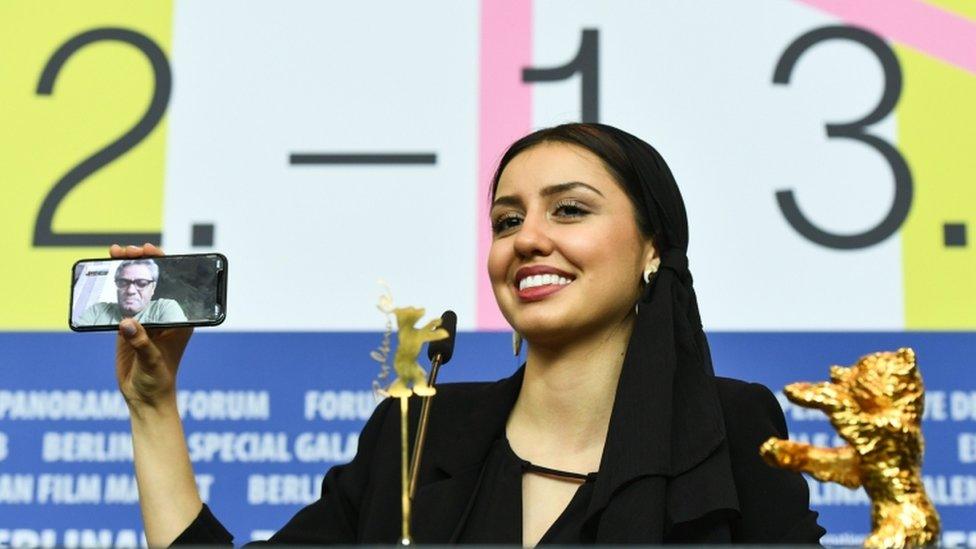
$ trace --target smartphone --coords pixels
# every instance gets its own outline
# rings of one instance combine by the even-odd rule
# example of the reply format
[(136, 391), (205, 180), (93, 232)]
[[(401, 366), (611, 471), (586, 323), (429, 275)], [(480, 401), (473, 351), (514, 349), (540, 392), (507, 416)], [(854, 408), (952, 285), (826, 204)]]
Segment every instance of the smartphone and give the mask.
[(107, 331), (116, 329), (123, 318), (133, 317), (146, 327), (168, 327), (213, 326), (221, 324), (226, 316), (227, 258), (220, 253), (208, 253), (125, 259), (86, 259), (76, 262), (72, 269), (72, 282), (69, 315), (69, 327), (74, 331)]

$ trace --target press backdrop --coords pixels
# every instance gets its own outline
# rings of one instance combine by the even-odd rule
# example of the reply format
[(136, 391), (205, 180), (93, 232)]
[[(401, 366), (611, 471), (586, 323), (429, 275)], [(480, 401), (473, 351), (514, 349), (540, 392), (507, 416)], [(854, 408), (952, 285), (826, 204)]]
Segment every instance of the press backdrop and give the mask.
[[(368, 356), (380, 343), (386, 319), (374, 307), (384, 279), (398, 304), (457, 311), (461, 333), (446, 380), (495, 379), (515, 371), (507, 327), (496, 308), (486, 279), (488, 178), (506, 144), (535, 128), (578, 119), (617, 125), (653, 143), (669, 161), (685, 196), (691, 224), (690, 261), (718, 373), (762, 382), (777, 391), (789, 381), (825, 379), (829, 364), (850, 364), (866, 353), (913, 345), (928, 386), (925, 478), (944, 519), (944, 544), (976, 546), (976, 333), (976, 257), (971, 226), (976, 222), (976, 6), (966, 0), (797, 0), (728, 2), (493, 0), (389, 2), (72, 1), (7, 0), (0, 4), (0, 523), (0, 545), (141, 545), (126, 409), (114, 387), (111, 335), (67, 332), (70, 267), (77, 258), (105, 256), (109, 243), (160, 242), (168, 252), (220, 251), (229, 258), (229, 316), (221, 328), (198, 330), (183, 361), (181, 399), (201, 493), (240, 542), (265, 536), (316, 495), (322, 473), (354, 455), (358, 431), (376, 403), (368, 389), (379, 368)], [(812, 483), (811, 501), (828, 530), (827, 544), (857, 543), (870, 528), (864, 493)], [(794, 409), (784, 401), (794, 438), (830, 445), (836, 442), (823, 416)]]

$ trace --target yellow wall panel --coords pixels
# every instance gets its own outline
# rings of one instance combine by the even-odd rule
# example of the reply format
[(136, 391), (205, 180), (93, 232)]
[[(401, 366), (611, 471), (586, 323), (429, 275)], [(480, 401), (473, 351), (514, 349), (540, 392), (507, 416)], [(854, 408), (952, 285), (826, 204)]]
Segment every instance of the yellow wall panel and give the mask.
[[(34, 246), (34, 232), (43, 200), (70, 170), (129, 131), (144, 115), (158, 86), (146, 50), (171, 51), (172, 1), (134, 2), (119, 0), (58, 1), (6, 0), (0, 4), (0, 102), (0, 180), (4, 181), (0, 212), (0, 255), (7, 266), (0, 287), (0, 329), (66, 329), (71, 264), (79, 258), (107, 256), (105, 245), (73, 245)], [(158, 233), (161, 228), (166, 136), (165, 115), (143, 139), (132, 140), (135, 146), (78, 182), (58, 203), (52, 225), (55, 233)], [(58, 50), (72, 39), (96, 31), (95, 39), (68, 56), (55, 77), (50, 95), (37, 94), (41, 73)], [(140, 48), (119, 38), (148, 44)]]
[[(976, 75), (959, 69), (905, 47), (895, 47), (904, 75), (904, 89), (897, 108), (898, 144), (912, 170), (915, 194), (912, 210), (901, 232), (903, 249), (906, 329), (976, 329), (976, 188), (976, 101)], [(946, 246), (944, 242), (944, 226), (947, 222), (966, 224), (967, 246)]]
[(924, 0), (929, 4), (937, 6), (945, 10), (970, 19), (976, 20), (976, 3), (972, 0)]

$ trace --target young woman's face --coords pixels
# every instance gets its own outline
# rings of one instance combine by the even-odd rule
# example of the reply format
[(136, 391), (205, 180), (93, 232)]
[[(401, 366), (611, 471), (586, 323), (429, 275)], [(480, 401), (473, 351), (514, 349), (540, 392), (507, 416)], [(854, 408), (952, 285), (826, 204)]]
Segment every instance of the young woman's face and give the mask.
[(641, 276), (647, 266), (658, 261), (652, 243), (639, 232), (631, 201), (597, 156), (578, 146), (561, 143), (544, 143), (528, 149), (512, 159), (501, 174), (490, 213), (494, 235), (488, 258), (488, 271), (496, 299), (504, 316), (513, 327), (531, 342), (558, 342), (577, 338), (606, 329), (622, 321), (632, 312), (641, 288)]

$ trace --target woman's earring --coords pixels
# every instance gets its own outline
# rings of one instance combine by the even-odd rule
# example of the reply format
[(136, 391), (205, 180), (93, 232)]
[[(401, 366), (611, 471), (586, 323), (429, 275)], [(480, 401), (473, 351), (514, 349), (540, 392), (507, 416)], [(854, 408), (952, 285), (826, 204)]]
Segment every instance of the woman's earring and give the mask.
[(523, 340), (521, 334), (514, 330), (512, 337), (513, 352), (514, 356), (519, 356), (521, 353), (521, 349)]
[(645, 284), (649, 284), (652, 276), (657, 272), (657, 267), (650, 266), (643, 272), (643, 279)]

